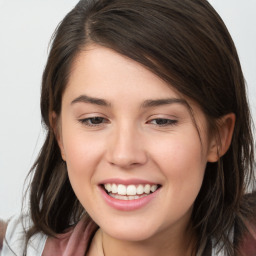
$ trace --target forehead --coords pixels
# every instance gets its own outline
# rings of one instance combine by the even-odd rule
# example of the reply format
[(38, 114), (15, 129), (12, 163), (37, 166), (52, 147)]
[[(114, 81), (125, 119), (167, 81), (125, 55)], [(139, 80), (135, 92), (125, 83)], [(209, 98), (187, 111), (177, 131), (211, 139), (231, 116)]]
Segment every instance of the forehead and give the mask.
[(66, 91), (70, 94), (76, 94), (86, 90), (87, 94), (90, 93), (98, 97), (109, 97), (115, 99), (119, 95), (128, 96), (133, 93), (140, 96), (144, 95), (146, 97), (170, 97), (181, 98), (181, 95), (169, 85), (159, 77), (137, 62), (122, 55), (110, 49), (96, 45), (89, 45), (76, 56), (72, 66)]

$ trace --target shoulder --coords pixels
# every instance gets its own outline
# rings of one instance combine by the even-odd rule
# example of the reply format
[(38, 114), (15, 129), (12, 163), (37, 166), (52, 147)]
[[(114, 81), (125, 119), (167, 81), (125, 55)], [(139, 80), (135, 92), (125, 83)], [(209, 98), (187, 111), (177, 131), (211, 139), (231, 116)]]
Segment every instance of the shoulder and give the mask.
[[(32, 223), (31, 219), (27, 216), (18, 216), (12, 218), (8, 223), (3, 243), (2, 254), (6, 256), (13, 255), (21, 256), (25, 254), (26, 240), (26, 234), (27, 230), (31, 227)], [(43, 251), (47, 236), (41, 233), (37, 233), (29, 241), (27, 246), (26, 255), (29, 256), (41, 256)]]
[(246, 229), (247, 229), (242, 236), (242, 237), (239, 244), (239, 250), (241, 254), (241, 255), (248, 256), (255, 256), (256, 254), (256, 222), (254, 221), (245, 221)]
[(83, 255), (88, 249), (90, 245), (90, 242), (96, 231), (98, 227), (91, 219), (87, 218), (82, 218), (78, 223), (69, 229), (66, 233), (57, 235), (56, 237), (50, 237), (47, 239), (45, 247), (42, 256), (63, 255), (69, 255), (78, 256)]
[(243, 209), (249, 208), (250, 210), (250, 214), (249, 216), (242, 219), (242, 221), (244, 228), (240, 239), (239, 240), (239, 250), (241, 254), (241, 255), (250, 256), (255, 256), (256, 254), (256, 192), (255, 192), (245, 195), (243, 204)]

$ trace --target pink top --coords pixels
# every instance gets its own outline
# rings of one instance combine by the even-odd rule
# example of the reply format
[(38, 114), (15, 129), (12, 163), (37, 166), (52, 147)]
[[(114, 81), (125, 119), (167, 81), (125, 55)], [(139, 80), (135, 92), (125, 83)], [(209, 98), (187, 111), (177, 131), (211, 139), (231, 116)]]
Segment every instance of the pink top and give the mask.
[[(75, 226), (71, 228), (64, 234), (57, 235), (57, 238), (49, 237), (43, 234), (39, 234), (34, 236), (29, 245), (27, 256), (84, 256), (88, 250), (92, 239), (98, 227), (95, 223), (83, 217)], [(18, 256), (24, 255), (24, 244), (25, 244), (23, 228), (20, 218), (18, 218), (9, 223), (6, 235), (6, 239), (8, 242), (9, 246), (4, 244), (2, 251), (0, 247), (0, 254), (5, 256), (14, 255), (12, 251), (8, 248), (12, 248)], [(249, 232), (243, 238), (239, 245), (241, 256), (256, 256), (256, 225), (249, 223), (245, 223)], [(222, 253), (217, 253), (214, 247), (209, 252), (209, 256), (219, 256), (224, 254)], [(202, 256), (206, 256), (205, 252), (203, 252)], [(0, 242), (2, 242), (2, 237), (0, 237)], [(0, 223), (0, 227), (4, 224)]]
[[(89, 243), (98, 227), (95, 223), (91, 221), (87, 226), (87, 222), (82, 219), (75, 227), (66, 233), (60, 235), (56, 238), (48, 238), (43, 252), (42, 256), (54, 256), (58, 255), (65, 256), (83, 256), (88, 249)], [(256, 256), (256, 227), (248, 224), (248, 231), (250, 232), (244, 238), (240, 244), (240, 251), (242, 256)]]
[(242, 256), (256, 256), (256, 226), (252, 225), (248, 223), (245, 223), (248, 225), (246, 225), (249, 232), (245, 236), (240, 244), (240, 251), (242, 252)]
[(67, 256), (80, 256), (84, 255), (88, 248), (87, 248), (89, 244), (90, 240), (97, 229), (97, 225), (93, 222), (89, 222), (87, 226), (87, 222), (82, 219), (82, 220), (78, 222), (78, 223), (73, 230), (73, 227), (71, 230), (64, 234), (59, 235), (55, 238), (48, 238), (45, 245), (42, 256), (54, 256), (58, 255)]

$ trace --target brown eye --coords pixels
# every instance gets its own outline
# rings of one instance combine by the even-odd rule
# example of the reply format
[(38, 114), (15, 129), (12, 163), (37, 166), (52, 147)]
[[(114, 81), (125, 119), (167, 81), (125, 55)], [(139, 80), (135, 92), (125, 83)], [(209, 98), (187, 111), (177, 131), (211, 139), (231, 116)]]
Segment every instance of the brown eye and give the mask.
[(177, 120), (167, 119), (162, 118), (158, 118), (156, 119), (150, 120), (149, 124), (150, 123), (154, 125), (161, 126), (166, 126), (175, 125), (177, 122)]
[(91, 118), (80, 119), (79, 121), (83, 124), (87, 125), (88, 126), (98, 126), (102, 124), (107, 122), (107, 120), (105, 118), (101, 117), (89, 117)]

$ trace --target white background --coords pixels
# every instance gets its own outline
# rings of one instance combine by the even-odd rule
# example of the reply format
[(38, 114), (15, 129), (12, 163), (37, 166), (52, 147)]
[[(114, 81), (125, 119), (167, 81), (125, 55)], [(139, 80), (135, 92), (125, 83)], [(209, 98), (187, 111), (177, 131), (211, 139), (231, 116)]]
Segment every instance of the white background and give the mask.
[[(0, 217), (6, 219), (14, 214), (20, 213), (24, 180), (38, 153), (44, 137), (44, 132), (41, 126), (41, 121), (39, 105), (41, 77), (46, 60), (49, 40), (55, 28), (64, 16), (78, 1), (74, 0), (0, 0)], [(249, 94), (254, 120), (256, 121), (256, 20), (255, 12), (256, 6), (256, 0), (210, 0), (212, 4), (220, 14), (229, 29), (237, 47), (245, 77), (248, 85)]]

